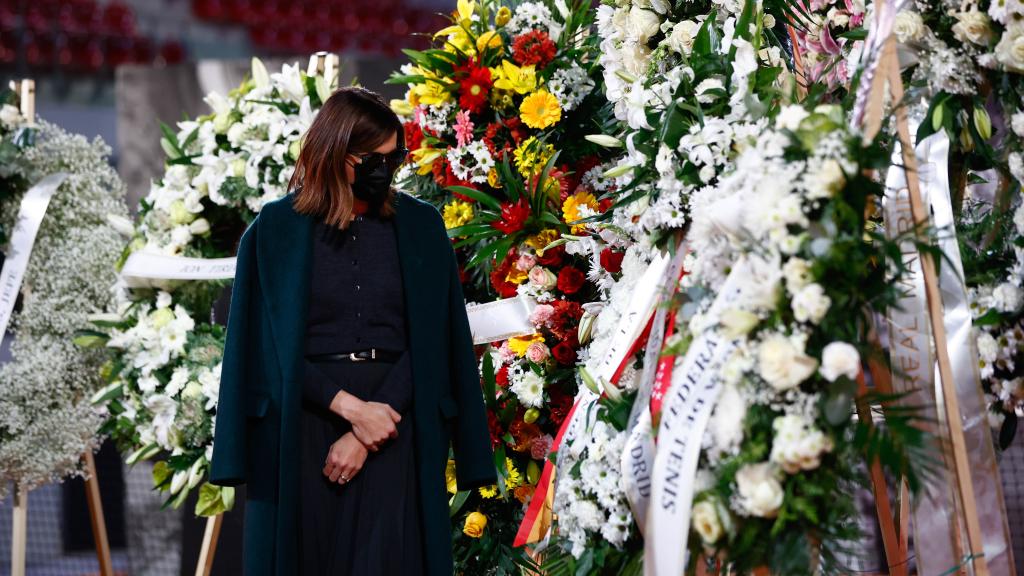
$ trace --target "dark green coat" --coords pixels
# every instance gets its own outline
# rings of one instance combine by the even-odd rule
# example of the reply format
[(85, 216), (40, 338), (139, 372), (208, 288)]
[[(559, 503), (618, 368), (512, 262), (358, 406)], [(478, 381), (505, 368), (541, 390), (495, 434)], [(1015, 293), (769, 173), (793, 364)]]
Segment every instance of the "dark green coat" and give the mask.
[[(298, 573), (299, 447), (302, 387), (301, 374), (311, 263), (312, 217), (294, 212), (291, 194), (267, 204), (241, 237), (227, 328), (210, 481), (224, 486), (246, 483), (244, 554), (246, 575), (290, 576)], [(476, 363), (455, 256), (440, 215), (433, 206), (403, 193), (398, 193), (395, 223), (405, 300), (414, 387), (413, 406), (415, 445), (427, 576), (449, 576), (453, 573), (445, 472), (450, 441), (453, 446), (460, 490), (493, 483), (496, 477)]]

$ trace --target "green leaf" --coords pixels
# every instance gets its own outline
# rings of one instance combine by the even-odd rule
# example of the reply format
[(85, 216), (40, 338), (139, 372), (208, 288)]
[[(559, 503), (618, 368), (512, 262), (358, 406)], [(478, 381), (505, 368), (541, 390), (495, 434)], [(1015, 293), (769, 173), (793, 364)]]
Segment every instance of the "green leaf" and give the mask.
[(84, 348), (96, 348), (104, 346), (109, 339), (108, 335), (102, 332), (86, 329), (80, 329), (76, 331), (72, 341), (75, 345)]
[(469, 197), (496, 210), (501, 211), (501, 205), (498, 200), (486, 193), (466, 186), (453, 185), (445, 188), (446, 190), (458, 193)]
[(451, 497), (449, 508), (449, 517), (454, 518), (470, 496), (471, 491), (460, 491)]
[(95, 393), (90, 399), (90, 403), (93, 405), (102, 405), (115, 398), (121, 397), (123, 390), (123, 382), (117, 381), (102, 388)]

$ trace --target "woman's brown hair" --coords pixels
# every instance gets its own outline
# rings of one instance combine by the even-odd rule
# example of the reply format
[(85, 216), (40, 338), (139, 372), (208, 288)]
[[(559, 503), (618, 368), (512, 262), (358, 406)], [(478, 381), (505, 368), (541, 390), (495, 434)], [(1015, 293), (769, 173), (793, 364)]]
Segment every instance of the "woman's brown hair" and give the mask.
[[(293, 204), (297, 212), (321, 217), (328, 225), (346, 229), (353, 211), (353, 193), (345, 171), (347, 155), (371, 152), (395, 134), (398, 148), (404, 147), (404, 129), (398, 117), (378, 94), (360, 87), (340, 88), (324, 103), (302, 140), (301, 150), (288, 187), (297, 193)], [(380, 215), (391, 216), (394, 212), (394, 188), (379, 208)]]

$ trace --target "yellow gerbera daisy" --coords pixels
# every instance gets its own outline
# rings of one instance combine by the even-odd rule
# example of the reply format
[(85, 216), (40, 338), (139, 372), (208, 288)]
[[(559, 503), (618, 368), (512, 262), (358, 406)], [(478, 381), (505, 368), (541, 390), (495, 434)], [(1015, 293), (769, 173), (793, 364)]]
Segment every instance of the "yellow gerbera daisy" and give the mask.
[(467, 224), (473, 217), (473, 209), (470, 203), (455, 199), (444, 206), (442, 216), (447, 230)]
[(529, 346), (535, 342), (544, 343), (544, 339), (542, 335), (538, 333), (528, 335), (512, 337), (508, 341), (510, 350), (520, 357), (524, 356)]
[(540, 89), (526, 97), (521, 104), (519, 109), (521, 118), (527, 126), (537, 129), (544, 129), (558, 122), (561, 117), (561, 107), (557, 98), (546, 90)]
[[(599, 205), (594, 195), (588, 191), (580, 191), (566, 198), (562, 206), (563, 220), (567, 223), (575, 221), (590, 215), (589, 213), (585, 215), (581, 213), (580, 208), (586, 206), (590, 212), (597, 212)], [(573, 234), (583, 231), (586, 227), (585, 223), (573, 224), (571, 230)]]

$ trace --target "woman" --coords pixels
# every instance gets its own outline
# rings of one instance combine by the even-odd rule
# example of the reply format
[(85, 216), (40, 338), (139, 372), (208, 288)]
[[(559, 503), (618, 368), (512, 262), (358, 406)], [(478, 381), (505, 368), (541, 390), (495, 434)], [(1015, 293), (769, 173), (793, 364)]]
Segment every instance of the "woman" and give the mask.
[(377, 94), (353, 86), (339, 90), (326, 101), (305, 136), (288, 196), (267, 204), (240, 239), (223, 362), (210, 482), (225, 486), (247, 483), (245, 517), (245, 573), (249, 575), (452, 575), (452, 558), (444, 472), (451, 442), (455, 452), (458, 488), (470, 489), (497, 481), (456, 259), (439, 213), (430, 205), (391, 188), (392, 175), (405, 157), (402, 123)]

